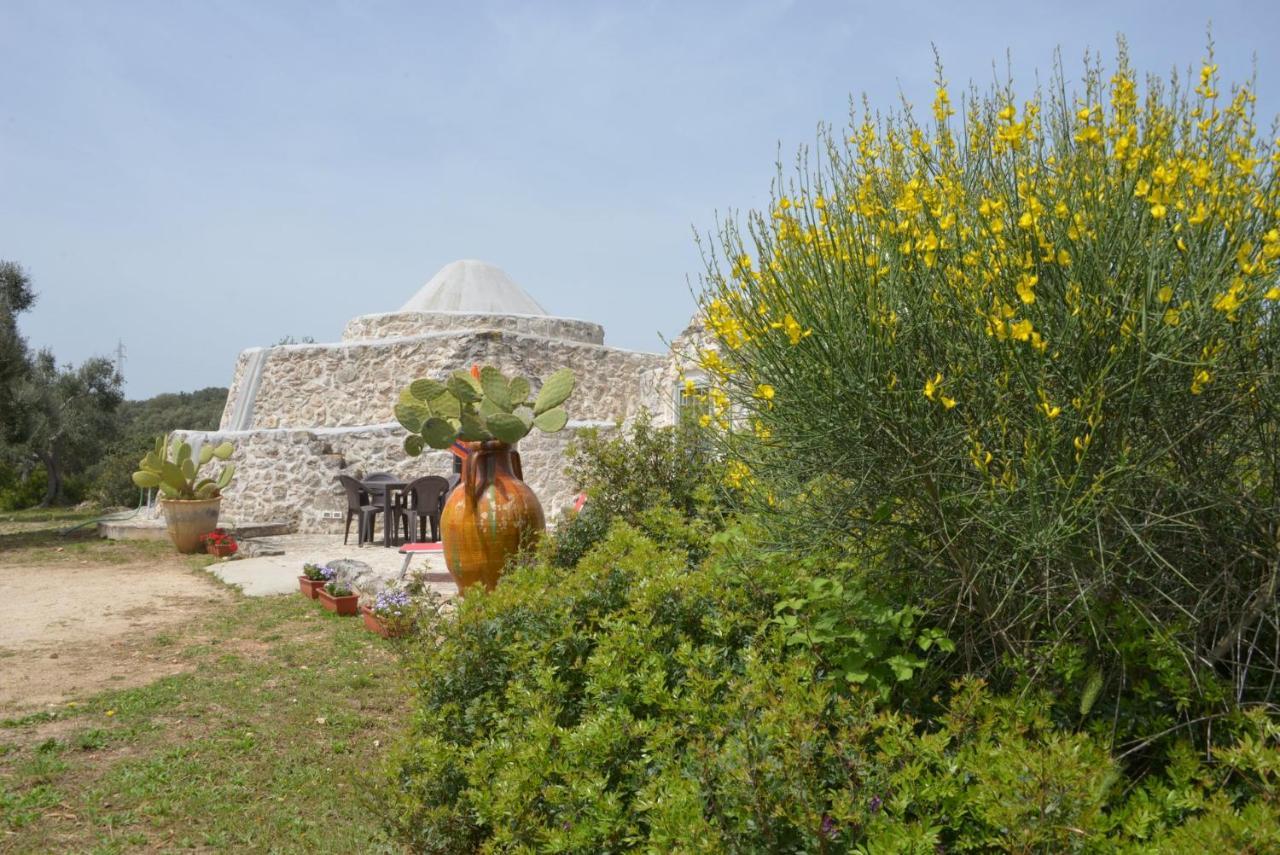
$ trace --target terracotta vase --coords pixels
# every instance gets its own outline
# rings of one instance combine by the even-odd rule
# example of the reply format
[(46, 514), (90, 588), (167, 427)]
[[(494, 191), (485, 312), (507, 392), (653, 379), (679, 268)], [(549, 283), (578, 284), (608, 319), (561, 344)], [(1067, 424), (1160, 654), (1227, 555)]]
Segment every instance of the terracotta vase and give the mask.
[(482, 443), (467, 443), (470, 452), (463, 464), (461, 483), (448, 497), (442, 515), (441, 528), (445, 562), (461, 593), (479, 582), (489, 589), (495, 588), (506, 562), (522, 547), (532, 545), (545, 532), (545, 517), (537, 495), (523, 482), (519, 456), (507, 443), (487, 441)]
[(310, 599), (317, 599), (320, 591), (326, 583), (325, 580), (312, 580), (303, 575), (298, 576), (302, 595)]
[(203, 550), (203, 537), (217, 528), (221, 498), (189, 500), (163, 499), (161, 504), (166, 520), (168, 535), (180, 553), (193, 554)]

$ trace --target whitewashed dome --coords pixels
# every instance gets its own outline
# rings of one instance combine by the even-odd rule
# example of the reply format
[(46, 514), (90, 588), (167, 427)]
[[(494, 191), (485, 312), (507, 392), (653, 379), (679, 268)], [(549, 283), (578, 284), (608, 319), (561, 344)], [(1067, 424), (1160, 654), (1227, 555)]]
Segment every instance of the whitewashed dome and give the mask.
[(458, 260), (445, 265), (408, 301), (400, 308), (399, 312), (456, 312), (484, 314), (547, 316), (547, 312), (504, 271), (497, 266), (476, 260)]

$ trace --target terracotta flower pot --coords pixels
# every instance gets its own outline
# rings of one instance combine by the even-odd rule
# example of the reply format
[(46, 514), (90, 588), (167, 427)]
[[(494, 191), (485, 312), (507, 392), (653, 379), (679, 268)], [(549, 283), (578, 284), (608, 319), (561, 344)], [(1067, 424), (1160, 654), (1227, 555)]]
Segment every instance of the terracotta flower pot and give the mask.
[(318, 598), (327, 610), (342, 616), (354, 616), (357, 612), (359, 597), (355, 593), (347, 596), (335, 597), (322, 587), (318, 592)]
[(461, 592), (480, 582), (490, 589), (495, 586), (507, 561), (521, 548), (533, 544), (545, 531), (545, 517), (538, 498), (522, 479), (518, 454), (507, 444), (495, 440), (481, 443), (468, 443), (470, 453), (463, 464), (462, 481), (445, 502), (441, 523), (443, 548), (446, 564)]
[(313, 580), (309, 579), (304, 575), (299, 575), (300, 592), (306, 597), (312, 599), (317, 599), (319, 595), (319, 591), (323, 589), (324, 585), (326, 584), (324, 580)]
[(392, 628), (382, 621), (374, 611), (369, 606), (361, 606), (361, 612), (366, 629), (385, 638), (400, 637), (406, 634), (405, 628), (401, 627)]
[(209, 499), (187, 500), (161, 499), (161, 506), (165, 515), (168, 534), (179, 553), (192, 554), (202, 551), (202, 538), (217, 528), (221, 497)]

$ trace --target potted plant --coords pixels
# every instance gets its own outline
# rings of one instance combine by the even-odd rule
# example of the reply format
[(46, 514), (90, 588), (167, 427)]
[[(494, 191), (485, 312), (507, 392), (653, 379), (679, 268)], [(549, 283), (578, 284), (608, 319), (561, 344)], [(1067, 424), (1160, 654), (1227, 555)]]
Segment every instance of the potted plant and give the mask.
[(336, 571), (326, 566), (322, 571), (326, 578), (325, 584), (318, 592), (318, 598), (327, 610), (342, 616), (354, 616), (357, 612), (359, 595), (354, 594), (348, 584), (339, 579)]
[(388, 590), (377, 593), (372, 606), (364, 605), (362, 611), (365, 627), (384, 638), (399, 637), (409, 634), (414, 626), (411, 600), (408, 592), (403, 590)]
[(320, 591), (328, 580), (324, 573), (327, 568), (311, 563), (303, 563), (303, 573), (298, 578), (302, 595), (311, 599), (317, 599)]
[(232, 535), (222, 528), (216, 528), (202, 538), (206, 553), (221, 558), (230, 557), (238, 551), (238, 545)]
[(409, 434), (403, 446), (408, 454), (416, 457), (427, 446), (444, 450), (461, 440), (471, 450), (464, 463), (460, 488), (450, 493), (442, 513), (441, 529), (446, 564), (462, 592), (478, 582), (493, 589), (509, 557), (545, 531), (545, 518), (538, 498), (522, 479), (520, 460), (513, 447), (535, 427), (551, 434), (564, 428), (569, 418), (561, 404), (572, 394), (576, 379), (571, 369), (560, 369), (547, 377), (534, 398), (530, 381), (522, 377), (508, 378), (492, 365), (454, 373), (444, 382), (428, 379), (416, 380), (402, 392), (394, 414)]
[(214, 459), (226, 461), (235, 449), (228, 441), (215, 446), (204, 445), (196, 456), (188, 443), (176, 438), (168, 445), (163, 436), (157, 438), (155, 448), (144, 457), (132, 477), (134, 484), (145, 489), (158, 488), (170, 538), (180, 553), (196, 553), (201, 546), (201, 538), (217, 527), (222, 492), (231, 482), (235, 469), (234, 464), (225, 464), (215, 478), (201, 478), (200, 471)]

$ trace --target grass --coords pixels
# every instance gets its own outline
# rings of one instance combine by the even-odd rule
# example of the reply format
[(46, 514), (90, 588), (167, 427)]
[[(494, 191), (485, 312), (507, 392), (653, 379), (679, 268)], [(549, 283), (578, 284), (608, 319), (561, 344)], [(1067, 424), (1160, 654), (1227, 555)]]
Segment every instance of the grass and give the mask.
[[(141, 687), (102, 693), (58, 708), (0, 722), (0, 850), (6, 853), (168, 851), (191, 848), (237, 851), (398, 852), (384, 839), (371, 799), (382, 778), (381, 761), (388, 742), (398, 737), (410, 694), (392, 646), (364, 630), (359, 620), (335, 617), (302, 597), (237, 598), (202, 620), (157, 634), (147, 641), (149, 651), (180, 662), (185, 670)], [(26, 564), (58, 543), (64, 550), (79, 547), (93, 560), (152, 555), (152, 543), (109, 544), (77, 538), (69, 543), (50, 531), (0, 536), (0, 551), (19, 545), (4, 539), (21, 536), (21, 560)]]
[(89, 524), (103, 515), (100, 510), (75, 510), (67, 508), (34, 509), (0, 512), (0, 552), (8, 562), (28, 564), (49, 563), (68, 557), (87, 558), (113, 563), (173, 554), (172, 547), (165, 541), (108, 541), (96, 537), (96, 526)]

